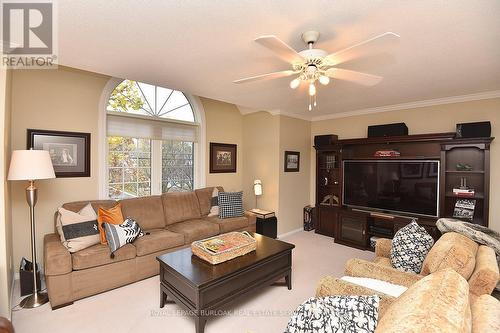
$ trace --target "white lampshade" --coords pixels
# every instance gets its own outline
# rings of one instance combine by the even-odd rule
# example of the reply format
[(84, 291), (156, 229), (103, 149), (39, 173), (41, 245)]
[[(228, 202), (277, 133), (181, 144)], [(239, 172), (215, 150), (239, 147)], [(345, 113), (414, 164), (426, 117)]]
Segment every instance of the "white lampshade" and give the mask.
[(262, 195), (262, 184), (260, 180), (255, 180), (254, 183), (254, 193), (257, 197), (258, 196)]
[(50, 155), (48, 151), (42, 150), (14, 150), (12, 153), (8, 176), (8, 180), (34, 180), (55, 178), (55, 175)]

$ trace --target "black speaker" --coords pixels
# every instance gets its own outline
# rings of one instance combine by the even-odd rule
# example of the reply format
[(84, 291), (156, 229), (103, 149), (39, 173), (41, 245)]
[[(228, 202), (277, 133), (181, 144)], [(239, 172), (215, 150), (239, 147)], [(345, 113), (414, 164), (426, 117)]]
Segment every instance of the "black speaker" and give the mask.
[(483, 121), (485, 122), (462, 123), (456, 125), (456, 138), (465, 138), (486, 137), (491, 137), (491, 125), (490, 121)]
[(391, 123), (393, 124), (376, 125), (368, 126), (368, 137), (374, 137), (395, 136), (401, 136), (408, 135), (408, 128), (405, 123)]
[(338, 139), (338, 135), (330, 134), (328, 135), (318, 135), (314, 137), (314, 145), (315, 147), (329, 145), (333, 145)]

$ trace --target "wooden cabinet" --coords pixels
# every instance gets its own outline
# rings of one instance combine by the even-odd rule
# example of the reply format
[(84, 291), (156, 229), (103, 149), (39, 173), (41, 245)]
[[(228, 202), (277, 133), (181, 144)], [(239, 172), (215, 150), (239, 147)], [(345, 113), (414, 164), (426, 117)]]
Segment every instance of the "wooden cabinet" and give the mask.
[(369, 240), (368, 233), (368, 214), (364, 212), (341, 210), (338, 214), (338, 220), (335, 241), (337, 243), (362, 249), (366, 249)]
[(317, 233), (333, 237), (335, 237), (336, 226), (338, 218), (337, 213), (341, 203), (341, 152), (340, 147), (333, 145), (324, 150), (317, 146), (316, 165), (316, 207), (318, 207), (318, 221), (316, 229)]
[[(475, 208), (472, 222), (488, 227), (490, 175), (490, 144), (494, 138), (481, 138), (455, 139), (455, 132), (429, 134), (337, 140), (323, 146), (316, 146), (316, 205), (318, 213), (316, 233), (334, 237), (336, 243), (369, 250), (370, 237), (379, 237), (392, 238), (396, 232), (414, 219), (436, 240), (441, 236), (435, 222), (442, 217), (453, 217), (456, 203), (459, 198), (453, 192), (453, 188), (460, 186), (461, 180), (465, 179), (469, 187), (474, 189), (475, 193), (471, 199), (475, 200)], [(429, 177), (439, 177), (439, 195), (433, 194), (439, 198), (439, 215), (435, 217), (402, 213), (400, 209), (376, 212), (360, 211), (344, 205), (342, 196), (343, 186), (342, 163), (346, 160), (428, 160), (440, 161), (440, 169), (430, 168), (424, 172)], [(399, 152), (393, 156), (379, 157), (376, 151), (392, 150)], [(426, 187), (421, 191), (429, 191)]]
[(316, 233), (317, 233), (332, 237), (335, 237), (335, 234), (338, 217), (338, 208), (334, 207), (321, 207), (320, 205), (318, 213), (318, 219), (316, 229)]

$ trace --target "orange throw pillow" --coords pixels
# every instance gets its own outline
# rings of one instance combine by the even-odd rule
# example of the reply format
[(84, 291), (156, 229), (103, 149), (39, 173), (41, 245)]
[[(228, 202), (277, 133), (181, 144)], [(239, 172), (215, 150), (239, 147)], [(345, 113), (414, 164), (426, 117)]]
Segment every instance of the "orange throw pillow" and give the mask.
[(118, 224), (122, 224), (124, 221), (121, 209), (121, 205), (119, 202), (117, 205), (109, 209), (104, 209), (106, 208), (99, 207), (98, 214), (98, 227), (100, 236), (100, 240), (101, 244), (107, 244), (104, 227), (102, 227), (102, 223)]

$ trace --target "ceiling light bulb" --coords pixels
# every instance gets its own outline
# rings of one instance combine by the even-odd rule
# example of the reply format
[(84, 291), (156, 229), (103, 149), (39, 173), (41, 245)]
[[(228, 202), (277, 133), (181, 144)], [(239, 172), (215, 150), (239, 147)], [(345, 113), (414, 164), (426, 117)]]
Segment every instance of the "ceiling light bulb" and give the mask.
[(319, 82), (323, 85), (328, 85), (329, 81), (330, 83), (330, 78), (326, 76), (323, 75), (319, 77)]
[(315, 83), (310, 83), (309, 88), (309, 94), (310, 96), (314, 96), (316, 93), (316, 88), (314, 84)]
[(295, 89), (300, 85), (300, 79), (298, 78), (293, 79), (290, 83), (290, 88)]

